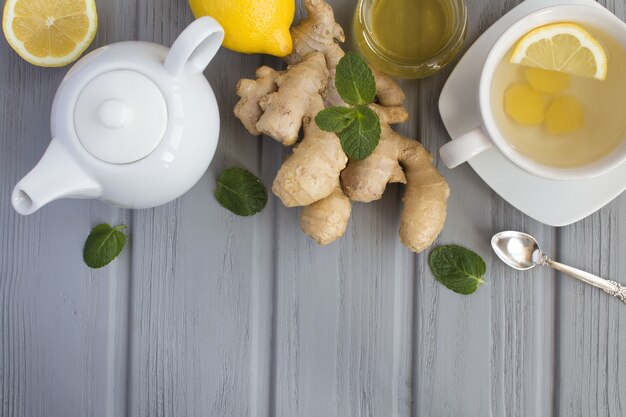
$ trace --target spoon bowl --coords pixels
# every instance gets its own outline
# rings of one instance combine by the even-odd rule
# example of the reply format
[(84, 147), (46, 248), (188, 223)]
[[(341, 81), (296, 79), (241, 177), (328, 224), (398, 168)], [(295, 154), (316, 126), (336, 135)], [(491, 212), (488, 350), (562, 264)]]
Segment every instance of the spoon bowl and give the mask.
[(528, 270), (536, 266), (541, 256), (541, 252), (537, 241), (531, 236), (522, 232), (512, 231), (504, 231), (493, 236), (491, 243), (494, 251), (499, 258), (505, 263), (511, 267), (518, 270)]

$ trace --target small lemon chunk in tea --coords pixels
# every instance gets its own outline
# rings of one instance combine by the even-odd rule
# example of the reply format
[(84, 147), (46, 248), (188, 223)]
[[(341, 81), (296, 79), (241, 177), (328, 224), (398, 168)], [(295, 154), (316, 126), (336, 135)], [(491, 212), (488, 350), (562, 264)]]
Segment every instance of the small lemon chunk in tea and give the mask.
[(626, 118), (623, 111), (623, 103), (626, 98), (626, 51), (622, 45), (599, 29), (586, 27), (587, 31), (602, 45), (608, 62), (605, 80), (578, 76), (515, 64), (509, 62), (514, 50), (514, 46), (496, 68), (492, 82), (492, 106), (498, 128), (514, 150), (544, 165), (560, 168), (572, 168), (587, 165), (603, 159), (621, 145), (626, 137)]

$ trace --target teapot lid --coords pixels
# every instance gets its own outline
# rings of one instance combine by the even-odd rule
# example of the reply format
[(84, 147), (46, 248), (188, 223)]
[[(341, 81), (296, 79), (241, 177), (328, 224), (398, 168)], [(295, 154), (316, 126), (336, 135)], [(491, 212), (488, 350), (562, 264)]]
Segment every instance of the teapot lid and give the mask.
[(87, 151), (100, 160), (111, 163), (122, 164), (138, 161), (153, 152), (161, 141), (167, 128), (168, 114), (166, 102), (161, 91), (153, 81), (138, 72), (130, 70), (114, 70), (100, 75), (92, 79), (79, 94), (74, 111), (74, 125), (78, 138)]

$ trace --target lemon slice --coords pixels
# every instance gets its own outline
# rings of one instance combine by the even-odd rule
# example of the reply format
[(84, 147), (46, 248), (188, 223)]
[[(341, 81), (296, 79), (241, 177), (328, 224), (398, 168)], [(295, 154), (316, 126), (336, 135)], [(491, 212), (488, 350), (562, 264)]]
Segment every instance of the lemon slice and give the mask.
[(95, 35), (97, 27), (96, 5), (94, 0), (7, 0), (5, 5), (3, 19), (3, 31), (7, 40), (13, 49), (25, 60), (35, 65), (47, 67), (58, 67), (67, 65), (77, 59), (91, 43)]
[(557, 71), (573, 75), (605, 80), (607, 73), (607, 56), (602, 46), (592, 35), (579, 25), (571, 23), (558, 23), (540, 27), (528, 33), (520, 39), (509, 62), (543, 69)]

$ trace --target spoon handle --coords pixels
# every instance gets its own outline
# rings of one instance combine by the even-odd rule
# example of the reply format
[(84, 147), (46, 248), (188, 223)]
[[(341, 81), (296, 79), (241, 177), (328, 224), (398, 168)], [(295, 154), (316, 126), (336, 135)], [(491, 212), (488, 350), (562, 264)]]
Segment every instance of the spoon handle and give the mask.
[(592, 285), (601, 289), (606, 293), (615, 297), (626, 303), (626, 286), (617, 282), (609, 280), (606, 280), (590, 273), (547, 259), (545, 264), (559, 271)]

